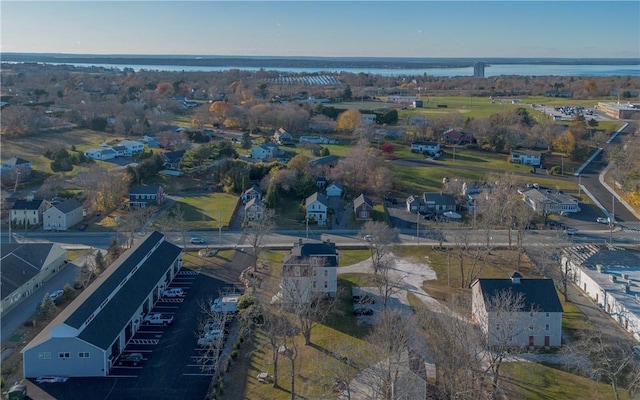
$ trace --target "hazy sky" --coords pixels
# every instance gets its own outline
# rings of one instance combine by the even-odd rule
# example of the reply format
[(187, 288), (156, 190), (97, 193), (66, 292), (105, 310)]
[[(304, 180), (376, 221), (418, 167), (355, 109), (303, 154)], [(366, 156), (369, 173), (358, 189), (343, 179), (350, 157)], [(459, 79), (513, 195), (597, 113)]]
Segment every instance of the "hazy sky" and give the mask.
[(296, 56), (463, 57), (622, 57), (640, 57), (640, 1), (465, 1), (352, 1), (286, 1), (282, 2), (264, 1), (251, 2), (195, 1), (14, 1), (0, 0), (1, 50), (7, 52), (123, 54), (271, 55)]

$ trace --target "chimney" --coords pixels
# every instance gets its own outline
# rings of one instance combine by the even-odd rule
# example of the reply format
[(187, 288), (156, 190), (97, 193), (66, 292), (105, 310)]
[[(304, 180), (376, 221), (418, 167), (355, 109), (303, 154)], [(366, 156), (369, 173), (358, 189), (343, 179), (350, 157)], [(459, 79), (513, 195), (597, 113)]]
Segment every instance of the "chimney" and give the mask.
[(301, 245), (303, 244), (303, 240), (304, 239), (300, 238), (298, 240), (298, 245), (302, 246)]

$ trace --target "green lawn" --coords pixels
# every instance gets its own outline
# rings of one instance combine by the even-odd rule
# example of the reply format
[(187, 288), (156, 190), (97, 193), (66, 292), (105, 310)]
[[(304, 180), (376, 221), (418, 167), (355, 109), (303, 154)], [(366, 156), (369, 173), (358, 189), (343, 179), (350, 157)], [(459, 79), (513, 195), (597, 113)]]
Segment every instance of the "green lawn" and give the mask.
[(214, 230), (222, 226), (223, 229), (227, 229), (233, 212), (238, 201), (238, 196), (224, 193), (209, 193), (198, 195), (190, 195), (183, 197), (174, 205), (173, 210), (179, 204), (181, 209), (184, 214), (185, 228), (188, 230)]
[[(513, 398), (530, 400), (547, 399), (577, 399), (606, 400), (615, 398), (610, 385), (594, 381), (551, 367), (536, 363), (506, 363), (502, 365), (503, 377), (502, 385), (505, 389), (508, 398)], [(629, 399), (625, 391), (621, 389), (621, 399)]]

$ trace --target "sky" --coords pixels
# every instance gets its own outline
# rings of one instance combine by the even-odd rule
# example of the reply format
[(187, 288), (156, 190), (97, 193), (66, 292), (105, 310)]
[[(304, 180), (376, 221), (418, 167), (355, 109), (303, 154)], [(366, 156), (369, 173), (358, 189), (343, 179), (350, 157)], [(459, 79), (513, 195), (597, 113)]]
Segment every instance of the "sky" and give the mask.
[(541, 57), (564, 58), (640, 58), (640, 1), (409, 1), (194, 1), (21, 1), (0, 0), (0, 51), (5, 52), (99, 54), (198, 55), (362, 57)]

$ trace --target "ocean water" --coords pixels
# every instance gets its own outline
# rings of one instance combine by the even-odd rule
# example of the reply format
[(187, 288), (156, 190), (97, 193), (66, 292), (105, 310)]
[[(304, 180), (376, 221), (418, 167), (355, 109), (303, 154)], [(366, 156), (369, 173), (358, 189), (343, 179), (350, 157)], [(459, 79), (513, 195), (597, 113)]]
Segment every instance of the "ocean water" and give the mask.
[[(284, 74), (289, 73), (335, 73), (339, 72), (362, 73), (385, 76), (422, 75), (441, 77), (473, 76), (473, 67), (455, 68), (403, 68), (399, 69), (387, 68), (289, 68), (283, 67), (271, 68), (227, 66), (223, 67), (217, 66), (151, 65), (120, 64), (80, 63), (46, 63), (52, 65), (72, 65), (80, 67), (91, 67), (114, 68), (118, 69), (131, 68), (136, 71), (147, 70), (178, 72), (207, 72), (224, 71), (235, 69), (251, 71), (266, 70), (278, 71)], [(506, 75), (537, 76), (640, 76), (640, 65), (582, 65), (578, 64), (566, 65), (518, 64), (498, 64), (492, 65), (488, 64), (485, 68), (485, 77), (492, 77)]]

